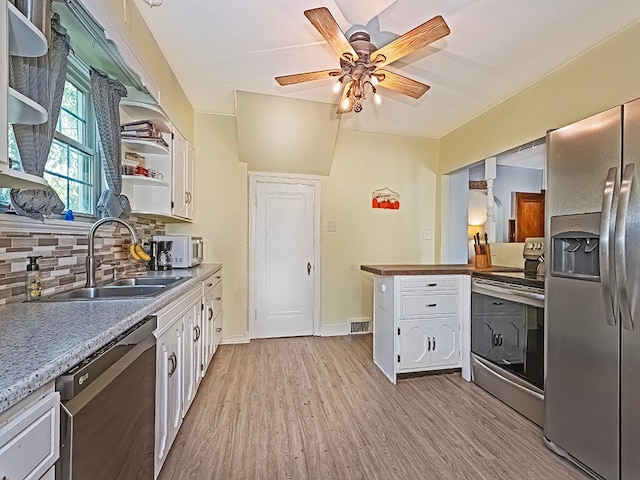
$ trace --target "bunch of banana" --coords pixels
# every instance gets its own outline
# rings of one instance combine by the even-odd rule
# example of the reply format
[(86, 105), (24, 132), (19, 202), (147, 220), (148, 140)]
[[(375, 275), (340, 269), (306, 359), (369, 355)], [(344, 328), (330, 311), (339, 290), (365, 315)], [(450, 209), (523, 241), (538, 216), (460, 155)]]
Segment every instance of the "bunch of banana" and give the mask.
[(152, 258), (144, 251), (142, 247), (139, 243), (135, 243), (130, 245), (129, 250), (130, 255), (132, 256), (134, 260), (139, 261), (148, 261)]

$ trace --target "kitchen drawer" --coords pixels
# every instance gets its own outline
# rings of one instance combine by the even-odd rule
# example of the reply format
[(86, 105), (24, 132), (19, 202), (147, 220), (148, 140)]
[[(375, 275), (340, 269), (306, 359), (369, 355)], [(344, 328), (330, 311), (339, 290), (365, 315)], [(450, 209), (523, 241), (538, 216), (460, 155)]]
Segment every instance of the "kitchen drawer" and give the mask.
[(206, 279), (204, 280), (203, 285), (204, 293), (205, 293), (210, 289), (221, 282), (222, 276), (222, 271), (220, 270), (214, 274)]
[(213, 305), (212, 304), (213, 312), (213, 316), (214, 318), (219, 314), (222, 309), (222, 283), (220, 282), (213, 287), (212, 291), (212, 295)]
[(60, 402), (58, 392), (51, 392), (29, 408), (19, 414), (5, 425), (0, 431), (0, 478), (5, 478), (13, 480), (38, 480), (47, 473), (59, 456), (59, 430), (60, 426), (59, 415)]
[(402, 277), (399, 279), (400, 283), (400, 291), (432, 291), (453, 290), (457, 291), (460, 285), (458, 277), (432, 275), (434, 276), (418, 276)]
[(405, 318), (430, 316), (457, 315), (459, 312), (459, 298), (457, 292), (453, 293), (437, 293), (425, 295), (418, 295), (402, 294), (400, 302), (400, 318)]
[(472, 314), (489, 314), (493, 316), (498, 315), (521, 315), (524, 308), (523, 304), (476, 293), (472, 293)]

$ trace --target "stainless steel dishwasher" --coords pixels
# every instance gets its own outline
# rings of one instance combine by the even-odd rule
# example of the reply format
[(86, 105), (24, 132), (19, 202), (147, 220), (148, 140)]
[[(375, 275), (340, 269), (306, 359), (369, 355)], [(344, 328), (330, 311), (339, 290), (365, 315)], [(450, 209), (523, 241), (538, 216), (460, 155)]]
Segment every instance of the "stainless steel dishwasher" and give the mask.
[(61, 480), (118, 480), (153, 479), (154, 471), (155, 370), (156, 360), (156, 340), (153, 334), (157, 324), (157, 317), (147, 317), (132, 327), (56, 380), (56, 389), (61, 393), (61, 454), (56, 466), (56, 479)]

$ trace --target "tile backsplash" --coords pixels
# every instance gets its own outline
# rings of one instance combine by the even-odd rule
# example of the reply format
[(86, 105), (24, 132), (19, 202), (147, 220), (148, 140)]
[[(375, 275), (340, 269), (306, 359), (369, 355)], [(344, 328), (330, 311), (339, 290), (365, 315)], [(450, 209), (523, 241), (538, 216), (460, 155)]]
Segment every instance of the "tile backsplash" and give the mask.
[[(80, 225), (76, 222), (66, 225), (61, 221), (54, 225), (39, 224), (34, 228), (33, 223), (3, 221), (0, 227), (0, 305), (25, 300), (25, 283), (27, 256), (41, 255), (38, 260), (42, 280), (43, 296), (83, 286), (86, 280), (85, 263), (88, 247), (87, 237), (90, 224)], [(97, 230), (95, 238), (95, 253), (104, 264), (96, 271), (96, 278), (98, 282), (111, 278), (115, 268), (119, 274), (127, 271), (146, 270), (146, 262), (135, 262), (129, 255), (130, 236), (124, 227), (104, 225)], [(165, 234), (165, 226), (163, 222), (135, 216), (131, 216), (127, 220), (135, 229), (140, 239), (145, 242), (150, 241), (153, 235)], [(116, 263), (115, 267), (107, 263)]]

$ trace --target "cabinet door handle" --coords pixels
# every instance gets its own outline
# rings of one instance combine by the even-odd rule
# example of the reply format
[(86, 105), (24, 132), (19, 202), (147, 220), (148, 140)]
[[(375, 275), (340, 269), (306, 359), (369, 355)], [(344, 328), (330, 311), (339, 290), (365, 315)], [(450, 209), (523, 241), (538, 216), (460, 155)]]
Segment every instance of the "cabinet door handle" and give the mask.
[(216, 297), (215, 299), (216, 301), (220, 301), (221, 299), (221, 297)]
[(312, 266), (311, 265), (309, 261), (307, 264), (307, 268), (308, 276), (310, 276)]
[(428, 337), (428, 351), (431, 351), (431, 337)]
[(498, 346), (502, 346), (503, 342), (502, 336), (500, 333), (498, 336)]
[(434, 336), (432, 339), (433, 344), (432, 342), (432, 351), (435, 351), (436, 349), (436, 339)]
[(208, 309), (208, 320), (212, 320), (213, 316), (213, 310), (210, 306)]
[(221, 332), (221, 329), (223, 328), (219, 327), (217, 329), (216, 327), (216, 332)]
[(168, 360), (171, 365), (168, 374), (169, 378), (170, 377), (174, 374), (177, 367), (177, 358), (174, 352), (168, 358)]
[(435, 307), (438, 305), (434, 303), (432, 304), (425, 304), (425, 307), (430, 307), (428, 308)]
[(196, 325), (194, 329), (195, 335), (194, 342), (196, 342), (199, 340), (201, 333), (200, 327)]

